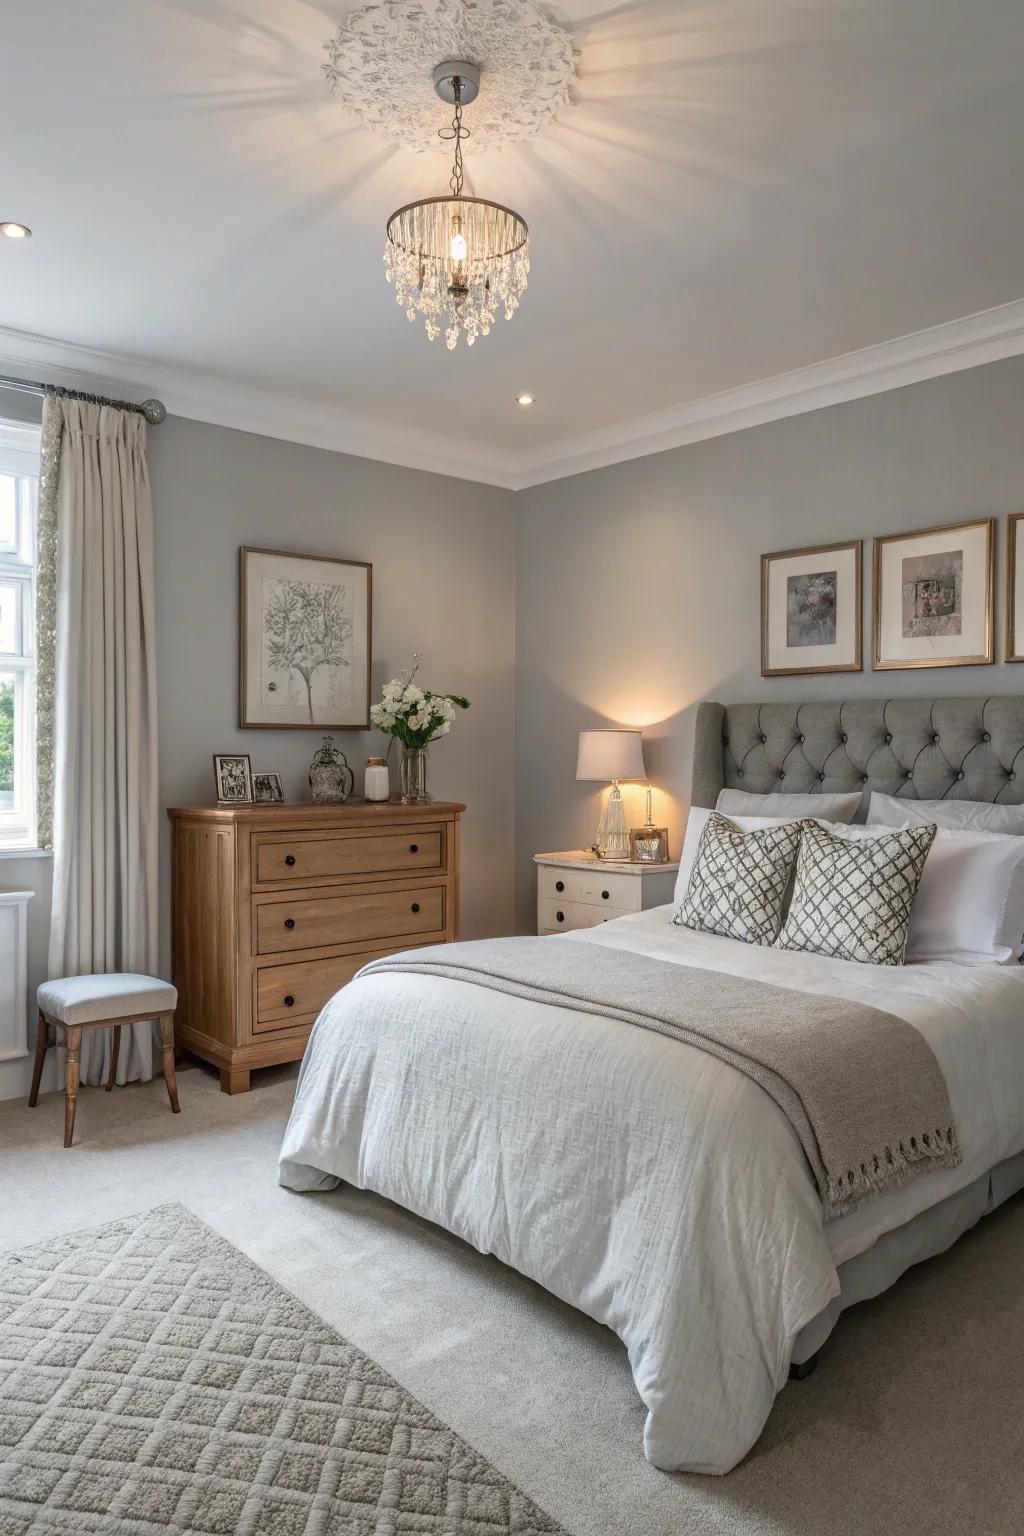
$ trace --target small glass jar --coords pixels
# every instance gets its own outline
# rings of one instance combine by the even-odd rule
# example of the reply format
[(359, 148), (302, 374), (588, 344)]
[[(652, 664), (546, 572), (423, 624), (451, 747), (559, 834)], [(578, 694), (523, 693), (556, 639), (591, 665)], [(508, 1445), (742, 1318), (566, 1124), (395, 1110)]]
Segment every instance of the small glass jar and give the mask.
[(383, 757), (368, 757), (364, 779), (364, 799), (369, 802), (386, 802), (390, 796), (389, 770)]

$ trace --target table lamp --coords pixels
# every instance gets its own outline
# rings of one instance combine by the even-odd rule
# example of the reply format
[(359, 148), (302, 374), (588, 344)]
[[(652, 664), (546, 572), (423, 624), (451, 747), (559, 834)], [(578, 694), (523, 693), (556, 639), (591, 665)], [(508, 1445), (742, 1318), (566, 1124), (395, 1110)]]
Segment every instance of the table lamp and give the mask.
[(597, 781), (610, 782), (612, 786), (599, 826), (594, 849), (600, 859), (629, 861), (630, 843), (619, 784), (620, 780), (642, 780), (646, 778), (640, 729), (599, 728), (580, 731), (576, 777), (578, 781)]

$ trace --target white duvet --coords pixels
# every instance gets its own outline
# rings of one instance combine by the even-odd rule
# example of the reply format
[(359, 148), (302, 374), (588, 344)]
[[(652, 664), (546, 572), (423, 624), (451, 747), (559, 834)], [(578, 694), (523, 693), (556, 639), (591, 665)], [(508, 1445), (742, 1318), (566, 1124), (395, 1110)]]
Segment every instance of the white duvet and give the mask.
[(440, 978), (388, 974), (353, 981), (326, 1006), (310, 1040), (281, 1154), (280, 1182), (298, 1191), (331, 1188), (339, 1179), (378, 1192), (503, 1260), (617, 1333), (626, 1346), (636, 1386), (648, 1410), (643, 1444), (649, 1460), (662, 1469), (725, 1473), (756, 1441), (787, 1374), (793, 1339), (839, 1290), (835, 1267), (1024, 1146), (1024, 976), (1020, 967), (930, 965), (875, 967), (752, 946), (671, 926), (668, 906), (549, 941), (622, 946), (671, 962), (752, 977), (797, 990), (848, 997), (899, 1015), (922, 1031), (946, 1075), (964, 1156), (961, 1167), (927, 1174), (827, 1225), (805, 1160), (789, 1121), (761, 1089), (725, 1062), (654, 1032)]

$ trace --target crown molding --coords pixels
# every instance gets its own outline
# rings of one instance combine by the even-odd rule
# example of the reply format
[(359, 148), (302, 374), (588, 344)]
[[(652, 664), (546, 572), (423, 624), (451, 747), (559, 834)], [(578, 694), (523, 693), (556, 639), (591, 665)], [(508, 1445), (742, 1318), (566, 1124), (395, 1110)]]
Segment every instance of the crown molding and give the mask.
[(231, 383), (211, 376), (0, 327), (0, 369), (87, 391), (133, 397), (159, 396), (171, 415), (516, 491), (1024, 353), (1024, 304), (1021, 300), (662, 411), (552, 443), (533, 453), (518, 455), (417, 429), (408, 429), (323, 404)]
[(1023, 299), (766, 379), (691, 401), (680, 406), (552, 443), (520, 465), (515, 489), (522, 489), (930, 379), (1024, 353), (1024, 303)]
[(518, 467), (512, 456), (459, 439), (392, 424), (335, 407), (224, 381), (200, 372), (192, 372), (0, 326), (0, 370), (67, 387), (139, 400), (153, 396), (160, 398), (171, 415), (414, 469), (515, 489)]

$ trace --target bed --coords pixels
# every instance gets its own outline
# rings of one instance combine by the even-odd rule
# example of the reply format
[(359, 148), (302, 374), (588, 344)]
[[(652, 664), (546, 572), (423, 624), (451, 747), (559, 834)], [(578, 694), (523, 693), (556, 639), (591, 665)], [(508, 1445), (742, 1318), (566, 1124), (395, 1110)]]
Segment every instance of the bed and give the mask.
[[(811, 1362), (845, 1307), (882, 1291), (910, 1266), (939, 1252), (1024, 1184), (1024, 974), (1020, 966), (871, 966), (761, 947), (675, 927), (665, 907), (542, 941), (575, 960), (580, 943), (786, 988), (789, 992), (866, 1004), (913, 1025), (928, 1042), (945, 1077), (963, 1154), (957, 1167), (938, 1168), (826, 1221), (800, 1142), (768, 1093), (726, 1063), (689, 1045), (609, 1018), (489, 990), (444, 976), (379, 973), (357, 978), (327, 1005), (310, 1040), (281, 1154), (280, 1181), (294, 1190), (327, 1189), (342, 1181), (380, 1193), (506, 1262), (617, 1333), (626, 1346), (637, 1390), (646, 1407), (644, 1453), (660, 1469), (724, 1473), (753, 1446), (788, 1375)], [(1006, 698), (699, 706), (691, 803), (712, 808), (723, 786), (762, 793), (878, 789), (887, 794), (1024, 802), (1024, 699)]]

